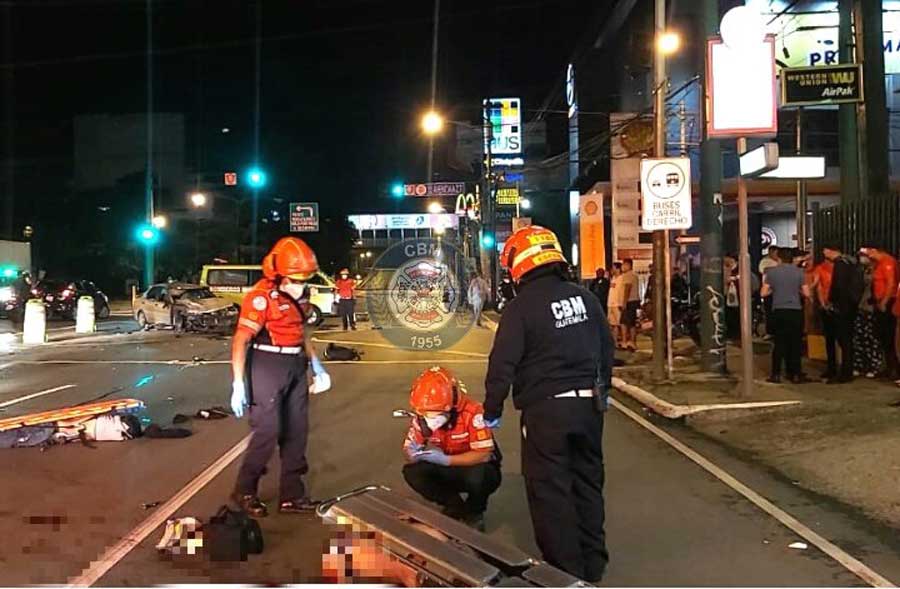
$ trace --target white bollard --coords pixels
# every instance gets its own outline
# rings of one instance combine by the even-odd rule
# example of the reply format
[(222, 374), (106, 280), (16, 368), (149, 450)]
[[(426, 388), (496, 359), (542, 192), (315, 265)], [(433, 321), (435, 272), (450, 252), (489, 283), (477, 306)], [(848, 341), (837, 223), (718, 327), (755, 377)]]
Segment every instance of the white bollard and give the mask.
[(88, 296), (83, 296), (78, 299), (76, 314), (76, 323), (75, 332), (79, 334), (92, 333), (96, 332), (95, 310), (93, 297)]
[(46, 310), (43, 302), (37, 299), (27, 300), (25, 311), (23, 333), (23, 343), (28, 344), (44, 344), (46, 341)]

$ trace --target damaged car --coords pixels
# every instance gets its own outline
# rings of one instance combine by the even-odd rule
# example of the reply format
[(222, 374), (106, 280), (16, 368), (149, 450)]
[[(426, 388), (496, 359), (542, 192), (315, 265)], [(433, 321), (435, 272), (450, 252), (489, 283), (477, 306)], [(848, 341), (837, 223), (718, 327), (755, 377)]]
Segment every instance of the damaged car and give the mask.
[(159, 327), (171, 327), (178, 331), (224, 331), (233, 329), (239, 313), (239, 307), (227, 299), (216, 296), (208, 287), (185, 283), (166, 283), (153, 285), (145, 292), (135, 299), (133, 309), (135, 319), (142, 328)]

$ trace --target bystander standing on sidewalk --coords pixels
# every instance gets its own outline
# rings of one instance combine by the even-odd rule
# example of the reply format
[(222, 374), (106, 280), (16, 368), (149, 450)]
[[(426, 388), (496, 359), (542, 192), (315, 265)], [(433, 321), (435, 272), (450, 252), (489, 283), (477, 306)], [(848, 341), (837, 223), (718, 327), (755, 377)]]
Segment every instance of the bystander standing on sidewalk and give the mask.
[(624, 304), (621, 320), (623, 332), (623, 347), (631, 352), (636, 351), (636, 340), (638, 328), (638, 312), (640, 308), (641, 300), (637, 275), (633, 272), (633, 260), (627, 258), (622, 261), (622, 272), (620, 279)]
[(622, 266), (621, 262), (614, 262), (612, 270), (610, 274), (610, 286), (607, 303), (608, 315), (608, 320), (616, 347), (620, 347), (622, 341), (621, 318), (624, 302), (621, 276)]
[(897, 320), (892, 311), (897, 294), (897, 260), (878, 245), (874, 244), (867, 244), (866, 249), (868, 254), (875, 263), (872, 281), (872, 292), (876, 330), (881, 343), (886, 363), (885, 369), (882, 376), (893, 380), (898, 378), (898, 362), (895, 343)]
[[(814, 308), (820, 322), (825, 341), (827, 361), (827, 369), (821, 376), (822, 380), (833, 378), (837, 375), (836, 364), (836, 342), (835, 315), (830, 303), (830, 292), (834, 267), (833, 262), (826, 256), (825, 260), (816, 265), (806, 274), (807, 280), (812, 296), (809, 302)], [(811, 330), (807, 329), (808, 335)]]
[(596, 268), (596, 278), (591, 284), (589, 289), (599, 300), (604, 313), (608, 315), (608, 301), (610, 290), (610, 280), (604, 268)]
[(860, 302), (854, 330), (854, 369), (856, 374), (863, 375), (867, 378), (873, 378), (883, 371), (885, 362), (881, 344), (877, 334), (874, 316), (874, 308), (872, 300), (872, 277), (874, 268), (871, 260), (864, 252), (860, 252), (859, 262), (864, 274), (865, 287)]
[(472, 307), (475, 320), (477, 326), (481, 327), (482, 312), (485, 303), (488, 297), (489, 289), (490, 288), (486, 280), (482, 277), (480, 273), (476, 272), (473, 276), (469, 284), (467, 294), (468, 300)]
[[(773, 245), (768, 248), (767, 254), (764, 258), (760, 260), (758, 267), (760, 277), (764, 280), (766, 271), (778, 265), (779, 261), (778, 247)], [(766, 297), (764, 303), (766, 336), (770, 337), (773, 332), (773, 327), (771, 321), (772, 310), (771, 303), (771, 298)]]
[[(854, 354), (853, 341), (853, 331), (860, 301), (865, 289), (864, 277), (855, 259), (843, 254), (840, 245), (828, 242), (823, 248), (824, 257), (832, 263), (832, 275), (829, 280), (825, 311), (831, 325), (831, 338), (827, 376), (827, 384), (846, 383), (853, 379)], [(837, 371), (835, 342), (841, 347), (841, 369)]]
[(809, 289), (805, 284), (804, 270), (794, 264), (791, 250), (779, 250), (782, 265), (768, 269), (761, 291), (762, 296), (772, 298), (772, 311), (774, 334), (774, 344), (772, 354), (772, 366), (769, 381), (775, 383), (781, 382), (781, 369), (784, 362), (787, 377), (795, 384), (806, 382), (801, 369), (803, 333), (803, 297), (809, 297)]

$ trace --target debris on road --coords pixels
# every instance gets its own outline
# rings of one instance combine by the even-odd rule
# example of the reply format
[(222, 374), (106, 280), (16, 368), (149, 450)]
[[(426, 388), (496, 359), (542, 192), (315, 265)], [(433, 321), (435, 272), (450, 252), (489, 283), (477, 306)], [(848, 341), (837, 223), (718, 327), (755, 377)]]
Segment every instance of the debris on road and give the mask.
[(206, 409), (200, 409), (195, 415), (196, 418), (207, 420), (214, 420), (223, 419), (232, 414), (226, 409), (220, 406), (216, 406)]
[(808, 549), (808, 545), (806, 543), (802, 542), (793, 542), (795, 543), (791, 543), (788, 547), (792, 549), (802, 550), (806, 550)]
[(159, 506), (161, 503), (161, 501), (154, 501), (152, 502), (142, 503), (141, 506), (142, 509), (146, 510)]

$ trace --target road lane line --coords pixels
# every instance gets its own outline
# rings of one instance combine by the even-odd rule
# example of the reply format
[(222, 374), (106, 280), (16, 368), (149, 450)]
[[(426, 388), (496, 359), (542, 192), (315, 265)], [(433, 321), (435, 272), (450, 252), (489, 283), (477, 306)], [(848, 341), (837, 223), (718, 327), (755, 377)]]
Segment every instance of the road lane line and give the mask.
[(104, 551), (105, 552), (77, 577), (70, 579), (68, 587), (88, 587), (93, 585), (176, 512), (243, 453), (247, 447), (252, 434), (245, 437), (208, 467), (117, 543)]
[(849, 571), (873, 587), (896, 587), (896, 585), (805, 525), (795, 518), (744, 484), (700, 454), (639, 415), (615, 399), (611, 399), (611, 404), (639, 425), (652, 433), (772, 517), (832, 558)]
[[(231, 365), (231, 360), (190, 361), (192, 360), (30, 360), (24, 360), (6, 365), (0, 365), (0, 370), (13, 364), (34, 365), (160, 365), (183, 366), (226, 365)], [(441, 363), (454, 364), (481, 364), (487, 361), (487, 358), (473, 358), (471, 359), (426, 359), (418, 360), (414, 359), (404, 360), (349, 360), (343, 361), (323, 360), (323, 364), (435, 364)]]
[(70, 389), (76, 387), (76, 384), (66, 384), (27, 395), (6, 401), (0, 403), (0, 408), (4, 408), (18, 403), (50, 394), (64, 390)]
[[(312, 341), (316, 343), (331, 343), (339, 345), (345, 345), (347, 344), (389, 349), (397, 351), (419, 351), (402, 348), (394, 345), (367, 342), (344, 340), (327, 340), (313, 337)], [(481, 358), (487, 358), (488, 354), (453, 350), (448, 350), (432, 349), (430, 352)]]

